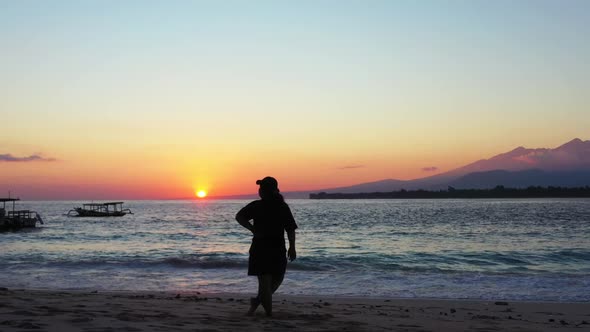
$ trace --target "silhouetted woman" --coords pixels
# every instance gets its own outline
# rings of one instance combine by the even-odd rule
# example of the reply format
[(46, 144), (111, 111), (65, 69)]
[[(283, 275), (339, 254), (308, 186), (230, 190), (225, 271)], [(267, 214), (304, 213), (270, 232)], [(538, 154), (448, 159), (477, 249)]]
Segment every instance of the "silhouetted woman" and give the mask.
[[(251, 299), (251, 306), (247, 314), (252, 315), (261, 303), (268, 317), (272, 315), (272, 295), (282, 283), (286, 269), (287, 257), (292, 261), (296, 258), (295, 241), (295, 230), (297, 226), (290, 209), (280, 193), (277, 180), (272, 177), (265, 177), (264, 179), (255, 181), (259, 186), (259, 195), (261, 199), (251, 202), (239, 211), (236, 216), (238, 223), (253, 233), (252, 243), (249, 252), (249, 258), (248, 275), (254, 275), (258, 277), (258, 296)], [(286, 230), (289, 242), (288, 252), (286, 249), (284, 235)]]

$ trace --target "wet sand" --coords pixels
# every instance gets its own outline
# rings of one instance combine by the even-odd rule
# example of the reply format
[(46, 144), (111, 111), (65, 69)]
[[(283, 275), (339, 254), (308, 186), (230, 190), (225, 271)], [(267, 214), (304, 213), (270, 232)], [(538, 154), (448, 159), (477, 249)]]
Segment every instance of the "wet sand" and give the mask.
[(567, 330), (590, 331), (590, 303), (550, 303), (528, 302), (412, 299), (389, 299), (305, 296), (286, 296), (276, 295), (273, 300), (273, 317), (267, 318), (260, 307), (254, 317), (244, 315), (250, 305), (248, 295), (186, 293), (140, 292), (56, 291), (12, 289), (0, 288), (0, 331), (22, 331), (26, 330), (103, 332), (110, 331), (374, 331), (562, 331)]

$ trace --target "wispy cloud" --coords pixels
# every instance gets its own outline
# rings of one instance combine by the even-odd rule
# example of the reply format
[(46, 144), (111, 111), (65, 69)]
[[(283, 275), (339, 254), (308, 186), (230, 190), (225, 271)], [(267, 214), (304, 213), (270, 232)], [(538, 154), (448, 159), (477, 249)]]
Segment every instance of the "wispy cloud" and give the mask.
[(433, 172), (438, 171), (438, 167), (434, 166), (430, 166), (428, 167), (424, 167), (423, 166), (422, 171), (427, 172)]
[(23, 157), (19, 157), (13, 156), (14, 155), (7, 153), (9, 154), (0, 154), (0, 162), (52, 162), (57, 160), (54, 158), (50, 158), (42, 157), (41, 155), (37, 154), (32, 155)]
[(349, 165), (345, 166), (338, 168), (340, 170), (354, 169), (363, 168), (366, 166), (364, 165)]

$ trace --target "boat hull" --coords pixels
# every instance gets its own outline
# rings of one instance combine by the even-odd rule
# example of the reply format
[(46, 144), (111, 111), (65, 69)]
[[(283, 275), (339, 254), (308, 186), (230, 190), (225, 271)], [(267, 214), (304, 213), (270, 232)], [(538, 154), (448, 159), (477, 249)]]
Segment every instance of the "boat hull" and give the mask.
[(0, 218), (0, 231), (18, 230), (25, 228), (35, 228), (37, 220), (36, 218)]
[(123, 216), (127, 214), (127, 212), (118, 211), (114, 212), (109, 212), (93, 211), (85, 210), (81, 208), (77, 208), (74, 210), (78, 213), (78, 217), (119, 217)]

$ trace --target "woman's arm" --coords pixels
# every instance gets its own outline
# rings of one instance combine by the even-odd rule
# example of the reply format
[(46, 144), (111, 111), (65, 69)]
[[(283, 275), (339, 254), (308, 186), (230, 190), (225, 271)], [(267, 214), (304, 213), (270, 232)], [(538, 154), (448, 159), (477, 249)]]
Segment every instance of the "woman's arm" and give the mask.
[(248, 218), (244, 217), (238, 213), (236, 216), (236, 218), (237, 222), (245, 228), (249, 230), (253, 233), (254, 233), (254, 228), (253, 224), (250, 223)]
[(293, 229), (294, 230), (287, 231), (287, 234), (289, 243), (289, 247), (287, 255), (291, 262), (292, 261), (296, 259), (295, 239), (296, 238), (295, 234), (295, 230)]
[(244, 207), (237, 213), (235, 218), (240, 225), (254, 233), (254, 227), (252, 223), (249, 221), (253, 219), (253, 213), (252, 211), (254, 207), (255, 202), (251, 202), (253, 203), (250, 203)]

